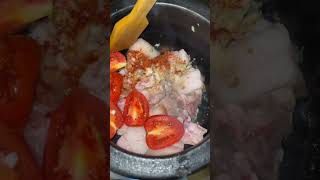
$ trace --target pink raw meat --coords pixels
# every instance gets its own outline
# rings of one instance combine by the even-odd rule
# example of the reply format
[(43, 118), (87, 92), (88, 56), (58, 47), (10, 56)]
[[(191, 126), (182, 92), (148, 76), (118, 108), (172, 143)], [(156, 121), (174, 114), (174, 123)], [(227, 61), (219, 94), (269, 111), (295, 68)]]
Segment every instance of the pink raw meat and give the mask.
[(195, 123), (191, 122), (189, 122), (185, 121), (184, 124), (185, 129), (185, 133), (181, 140), (184, 144), (195, 145), (199, 143), (203, 140), (203, 136), (207, 133), (207, 130), (199, 125)]
[[(253, 180), (257, 178), (264, 180), (272, 180), (276, 179), (279, 163), (281, 160), (281, 140), (289, 132), (291, 125), (292, 110), (295, 104), (292, 89), (288, 88), (282, 88), (259, 98), (245, 105), (241, 105), (229, 104), (216, 109), (214, 115), (213, 130), (215, 139), (214, 144), (216, 148), (214, 152), (216, 159), (213, 163), (216, 168), (217, 175), (223, 173), (229, 175), (235, 180), (244, 173), (243, 178)], [(235, 157), (238, 161), (230, 161), (231, 156)], [(235, 162), (237, 162), (238, 169), (235, 166)]]
[(145, 127), (128, 127), (124, 135), (123, 134), (117, 142), (117, 145), (122, 148), (128, 150), (128, 151), (140, 154), (144, 154), (148, 151), (148, 147), (146, 143), (146, 132), (144, 128)]
[(170, 146), (159, 150), (155, 150), (149, 149), (146, 154), (146, 155), (155, 156), (161, 156), (168, 155), (176, 153), (183, 151), (184, 147), (184, 143), (183, 143), (180, 141)]

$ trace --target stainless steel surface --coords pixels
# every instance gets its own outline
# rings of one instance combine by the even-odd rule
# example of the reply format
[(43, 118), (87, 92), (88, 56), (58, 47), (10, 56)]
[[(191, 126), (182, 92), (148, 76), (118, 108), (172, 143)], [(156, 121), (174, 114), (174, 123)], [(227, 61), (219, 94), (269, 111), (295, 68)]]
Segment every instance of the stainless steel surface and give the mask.
[[(210, 63), (210, 54), (209, 47), (210, 35), (209, 8), (197, 1), (191, 0), (159, 0), (148, 16), (150, 24), (142, 35), (142, 37), (152, 44), (156, 44), (160, 43), (161, 46), (176, 49), (184, 49), (194, 58), (193, 65), (197, 66), (205, 77), (205, 83), (209, 91)], [(208, 132), (201, 144), (192, 147), (188, 147), (181, 153), (160, 157), (152, 157), (135, 154), (124, 150), (120, 148), (113, 142), (111, 142), (110, 151), (110, 162), (111, 171), (124, 176), (140, 179), (155, 179), (178, 178), (184, 177), (201, 168), (208, 164), (210, 157), (210, 138)], [(119, 19), (128, 13), (132, 7), (135, 1), (131, 0), (114, 0), (111, 5), (111, 15), (113, 24)], [(206, 92), (203, 97), (203, 101), (199, 109), (198, 117), (196, 121), (200, 123), (203, 127), (209, 128), (209, 108), (208, 95)]]

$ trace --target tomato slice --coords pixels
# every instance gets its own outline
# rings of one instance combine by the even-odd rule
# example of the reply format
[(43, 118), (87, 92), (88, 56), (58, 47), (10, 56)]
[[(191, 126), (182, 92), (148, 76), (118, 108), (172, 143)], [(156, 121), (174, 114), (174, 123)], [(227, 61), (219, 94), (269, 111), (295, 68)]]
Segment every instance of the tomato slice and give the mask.
[(4, 123), (11, 128), (23, 128), (27, 122), (27, 118), (31, 110), (35, 86), (38, 78), (40, 69), (41, 51), (36, 41), (30, 38), (21, 36), (10, 36), (2, 41), (0, 44), (0, 110), (0, 122)]
[(126, 125), (131, 126), (143, 126), (145, 122), (149, 115), (149, 104), (145, 96), (141, 93), (136, 90), (133, 90), (128, 96), (126, 99), (124, 110), (123, 115), (124, 113), (124, 121)]
[(45, 178), (48, 180), (62, 180), (66, 179), (87, 180), (94, 180), (107, 179), (107, 173), (109, 170), (109, 166), (107, 162), (108, 156), (107, 134), (107, 105), (102, 101), (83, 90), (79, 89), (73, 91), (69, 96), (65, 97), (64, 101), (60, 107), (50, 115), (51, 119), (44, 155), (44, 166)]
[(117, 71), (126, 66), (126, 59), (124, 55), (119, 52), (113, 52), (115, 53), (111, 53), (110, 58), (110, 71), (113, 72)]
[(123, 124), (123, 119), (122, 114), (119, 108), (111, 102), (110, 107), (110, 139), (112, 139), (116, 133), (116, 132)]
[(120, 73), (114, 72), (110, 74), (110, 101), (116, 104), (119, 100), (121, 93), (121, 92), (123, 85), (123, 79), (122, 75), (118, 74)]
[(184, 133), (184, 127), (182, 123), (180, 121), (173, 117), (165, 115), (156, 115), (151, 117), (146, 121), (146, 122), (144, 126), (146, 130), (147, 133), (146, 138), (146, 142), (150, 149), (154, 149), (155, 150), (164, 148), (172, 145), (176, 143), (183, 137)]
[(41, 180), (42, 176), (41, 172), (26, 143), (22, 135), (17, 133), (9, 132), (7, 128), (3, 125), (0, 125), (0, 154), (4, 152), (7, 153), (15, 153), (17, 158), (16, 164), (14, 168), (6, 166), (0, 162), (0, 179), (13, 180), (28, 179), (37, 180)]

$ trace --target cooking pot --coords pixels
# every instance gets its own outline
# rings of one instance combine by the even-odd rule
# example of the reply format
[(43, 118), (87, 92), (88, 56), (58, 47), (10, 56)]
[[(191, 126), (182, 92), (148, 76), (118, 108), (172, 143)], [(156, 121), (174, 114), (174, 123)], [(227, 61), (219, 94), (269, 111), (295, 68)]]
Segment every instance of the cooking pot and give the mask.
[[(149, 25), (146, 30), (142, 33), (141, 37), (153, 45), (160, 44), (160, 48), (176, 50), (184, 49), (191, 57), (193, 65), (200, 69), (203, 76), (206, 87), (206, 91), (203, 96), (196, 121), (202, 126), (209, 129), (209, 98), (208, 96), (210, 71), (210, 53), (209, 49), (210, 45), (210, 34), (209, 7), (204, 4), (194, 0), (158, 0), (154, 7), (148, 15)], [(202, 142), (194, 146), (186, 146), (183, 152), (165, 156), (154, 157), (141, 155), (126, 151), (115, 144), (115, 139), (110, 145), (110, 165), (111, 171), (124, 176), (142, 179), (160, 179), (184, 177), (205, 166), (209, 163), (210, 157), (210, 137), (209, 130)], [(111, 21), (113, 25), (121, 18), (128, 14), (136, 1), (134, 0), (115, 0), (111, 2)]]

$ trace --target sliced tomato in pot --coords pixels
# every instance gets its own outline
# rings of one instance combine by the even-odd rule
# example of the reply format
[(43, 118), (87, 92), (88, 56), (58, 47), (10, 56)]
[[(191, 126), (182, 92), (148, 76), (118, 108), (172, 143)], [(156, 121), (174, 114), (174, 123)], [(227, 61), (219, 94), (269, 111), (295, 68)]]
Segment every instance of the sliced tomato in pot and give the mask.
[(36, 41), (28, 37), (20, 36), (10, 36), (0, 42), (0, 122), (4, 123), (11, 128), (23, 128), (27, 122), (27, 118), (31, 110), (35, 86), (39, 75), (40, 69), (41, 51), (39, 46)]
[(183, 137), (184, 133), (184, 127), (182, 123), (180, 121), (173, 117), (165, 115), (156, 115), (151, 117), (146, 121), (146, 122), (144, 126), (145, 128), (147, 133), (146, 138), (146, 142), (150, 149), (154, 149), (155, 150), (164, 148), (172, 145), (178, 142)]
[(149, 115), (149, 104), (145, 96), (141, 93), (136, 90), (133, 90), (128, 96), (126, 99), (123, 115), (125, 124), (129, 126), (143, 126)]
[(110, 139), (112, 139), (116, 133), (116, 132), (123, 124), (123, 119), (122, 114), (119, 108), (111, 102), (110, 105)]
[(117, 71), (126, 66), (126, 59), (124, 55), (119, 52), (115, 52), (110, 54), (110, 72), (113, 72)]
[[(17, 132), (9, 132), (7, 127), (0, 125), (0, 179), (11, 180), (19, 180), (23, 179), (38, 180), (42, 180), (42, 175), (40, 169), (37, 164), (30, 151), (28, 146), (25, 141), (22, 134), (18, 134)], [(15, 158), (11, 158), (10, 162), (7, 163), (12, 164), (9, 166), (2, 162), (1, 157), (9, 154), (14, 154)]]
[(62, 180), (66, 179), (75, 180), (94, 180), (107, 179), (109, 168), (107, 161), (109, 155), (107, 141), (107, 130), (108, 125), (107, 120), (107, 105), (102, 101), (83, 90), (79, 89), (73, 91), (69, 96), (65, 97), (64, 101), (60, 107), (50, 115), (51, 120), (46, 143), (44, 155), (44, 170), (46, 180)]
[(120, 73), (114, 72), (110, 74), (110, 101), (116, 104), (119, 100), (121, 93), (121, 92), (123, 85), (123, 79), (122, 75), (118, 74)]

